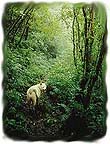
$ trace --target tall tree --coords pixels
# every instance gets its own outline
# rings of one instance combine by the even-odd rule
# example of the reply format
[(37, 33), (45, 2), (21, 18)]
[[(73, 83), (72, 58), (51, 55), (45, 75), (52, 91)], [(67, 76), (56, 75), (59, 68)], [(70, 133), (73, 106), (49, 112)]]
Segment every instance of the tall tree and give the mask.
[[(78, 15), (77, 8), (73, 10), (74, 14), (73, 21), (73, 27), (72, 25), (73, 33), (73, 52), (74, 62), (76, 66), (77, 69), (78, 65), (77, 57), (80, 56), (81, 56), (82, 69), (83, 73), (82, 77), (79, 83), (80, 87), (80, 91), (78, 93), (77, 97), (80, 97), (83, 104), (85, 108), (89, 107), (92, 90), (99, 76), (100, 72), (101, 70), (102, 72), (102, 65), (104, 57), (106, 51), (106, 47), (105, 40), (107, 32), (106, 27), (106, 18), (105, 21), (102, 25), (104, 25), (104, 27), (100, 33), (97, 33), (99, 34), (95, 36), (94, 34), (95, 32), (95, 28), (98, 23), (101, 23), (96, 21), (96, 17), (97, 19), (99, 15), (97, 15), (95, 11), (96, 11), (96, 8), (98, 13), (99, 13), (98, 9), (96, 5), (92, 4), (93, 5), (88, 5), (82, 6), (82, 10), (83, 22), (83, 28), (84, 29), (80, 30), (81, 29), (79, 25), (80, 21)], [(96, 47), (94, 47), (95, 39), (98, 39), (98, 37), (101, 37), (100, 41), (99, 39), (100, 45)], [(80, 48), (81, 37), (81, 33), (83, 33), (83, 43), (82, 41), (81, 45), (84, 45), (84, 47)], [(77, 33), (77, 37), (75, 37), (76, 33), (75, 32), (75, 28), (78, 32)], [(96, 57), (97, 55), (97, 59), (96, 61)], [(96, 51), (95, 53), (93, 52)], [(83, 52), (83, 56), (82, 54)]]

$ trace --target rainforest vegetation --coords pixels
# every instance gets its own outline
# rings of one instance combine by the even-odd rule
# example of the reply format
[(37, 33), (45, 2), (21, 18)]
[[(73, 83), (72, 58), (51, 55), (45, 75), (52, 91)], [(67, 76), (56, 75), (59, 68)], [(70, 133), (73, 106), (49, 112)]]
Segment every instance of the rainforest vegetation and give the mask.
[[(78, 140), (80, 139), (91, 140), (104, 136), (106, 132), (106, 111), (105, 107), (106, 101), (106, 94), (105, 77), (106, 67), (105, 63), (106, 45), (106, 36), (107, 32), (106, 25), (106, 14), (104, 6), (98, 3), (89, 4), (81, 3), (77, 4), (67, 3), (37, 3), (39, 4), (31, 3), (10, 3), (6, 5), (3, 17), (4, 41), (4, 48), (3, 46), (4, 58), (3, 68), (4, 74), (3, 86), (4, 92), (4, 101), (3, 124), (4, 132), (9, 136), (17, 139), (34, 140)], [(26, 103), (26, 92), (29, 87), (38, 83), (41, 80), (45, 80), (47, 87), (46, 93), (40, 98), (39, 105), (34, 109)]]

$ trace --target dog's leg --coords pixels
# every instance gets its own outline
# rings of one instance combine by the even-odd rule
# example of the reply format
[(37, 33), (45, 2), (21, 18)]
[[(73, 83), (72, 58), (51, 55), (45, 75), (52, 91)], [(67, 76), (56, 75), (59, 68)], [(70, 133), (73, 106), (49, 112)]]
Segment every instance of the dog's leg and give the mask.
[(30, 99), (29, 93), (26, 97), (26, 103), (29, 103)]
[(33, 104), (34, 108), (36, 104), (36, 96), (35, 92), (33, 92), (31, 93), (31, 97)]

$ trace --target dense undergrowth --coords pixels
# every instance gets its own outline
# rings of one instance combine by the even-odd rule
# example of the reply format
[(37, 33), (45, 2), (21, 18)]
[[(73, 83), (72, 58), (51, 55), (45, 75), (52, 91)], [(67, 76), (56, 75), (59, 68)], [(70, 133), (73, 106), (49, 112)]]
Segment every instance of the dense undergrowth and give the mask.
[[(89, 15), (89, 10), (91, 10), (91, 6), (87, 4), (76, 6), (76, 15), (71, 4), (63, 4), (54, 4), (40, 4), (36, 5), (30, 4), (31, 5), (23, 4), (8, 4), (6, 7), (3, 19), (4, 33), (5, 37), (4, 48), (4, 65), (3, 63), (4, 77), (3, 85), (4, 91), (4, 103), (3, 124), (5, 133), (9, 136), (17, 139), (34, 140), (51, 140), (60, 139), (62, 140), (93, 139), (101, 137), (106, 133), (106, 113), (105, 109), (106, 97), (106, 91), (104, 79), (105, 67), (105, 62), (100, 62), (100, 47), (102, 42), (102, 35), (105, 31), (105, 19), (101, 19), (100, 9), (98, 7), (99, 13), (92, 9), (94, 14), (94, 21), (91, 20), (92, 15)], [(46, 93), (42, 95), (39, 101), (39, 105), (34, 108), (34, 107), (26, 103), (26, 92), (29, 87), (38, 83), (42, 79), (46, 80), (47, 89)], [(84, 33), (84, 20), (82, 17), (84, 12), (86, 12), (88, 23), (88, 27), (92, 22), (94, 25), (90, 27), (90, 41), (88, 41), (88, 52), (90, 55), (90, 60), (88, 64), (87, 60), (87, 56), (84, 60), (81, 54), (85, 55), (84, 50), (84, 45), (87, 40), (86, 36)], [(84, 78), (87, 78), (84, 90), (80, 83)], [(95, 81), (91, 91), (91, 81), (94, 77), (96, 71), (97, 77), (95, 76), (96, 83)], [(88, 101), (89, 105), (87, 106), (86, 97), (88, 93), (88, 88), (90, 92), (90, 100)], [(84, 5), (86, 10), (79, 14), (77, 9), (81, 10)], [(71, 26), (75, 16), (77, 18), (74, 27)], [(78, 21), (80, 28), (80, 34), (77, 34), (78, 28)], [(83, 52), (82, 54), (78, 44), (79, 42)], [(92, 42), (93, 32), (95, 33), (94, 37), (94, 42)], [(73, 46), (75, 43), (76, 49), (74, 52)], [(99, 63), (103, 66), (99, 69), (98, 63)], [(71, 38), (75, 35), (74, 42)], [(88, 74), (87, 69), (85, 65), (89, 67)], [(99, 26), (101, 27), (99, 33)], [(77, 40), (79, 36), (80, 41)], [(97, 20), (100, 15), (99, 21)]]

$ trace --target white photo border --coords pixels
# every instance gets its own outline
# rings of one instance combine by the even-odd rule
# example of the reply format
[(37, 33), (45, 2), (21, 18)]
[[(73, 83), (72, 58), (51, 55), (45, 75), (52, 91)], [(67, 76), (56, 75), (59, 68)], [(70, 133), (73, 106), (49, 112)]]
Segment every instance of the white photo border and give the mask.
[[(2, 18), (5, 6), (6, 3), (15, 2), (37, 2), (35, 3), (42, 2), (70, 2), (74, 3), (85, 2), (90, 3), (95, 2), (99, 2), (103, 4), (105, 6), (107, 15), (107, 28), (108, 32), (107, 37), (107, 51), (106, 62), (107, 66), (106, 73), (106, 79), (105, 77), (107, 88), (107, 102), (106, 106), (107, 112), (107, 119), (106, 123), (107, 127), (107, 131), (105, 136), (97, 140), (88, 142), (84, 141), (75, 141), (76, 144), (83, 144), (87, 143), (88, 144), (91, 142), (94, 144), (108, 144), (110, 141), (110, 39), (109, 41), (110, 37), (110, 1), (108, 0), (96, 0), (98, 1), (92, 0), (30, 0), (1, 0), (0, 3), (0, 143), (3, 144), (11, 144), (16, 143), (26, 144), (30, 142), (24, 141), (19, 141), (11, 139), (6, 136), (3, 131), (2, 117), (3, 111), (3, 87), (2, 89), (3, 73), (2, 67), (3, 61), (3, 42), (4, 38), (2, 24)], [(65, 143), (67, 142), (59, 141), (54, 141), (54, 143), (60, 142), (61, 144)], [(40, 144), (48, 143), (49, 142), (38, 141), (39, 143)], [(33, 143), (35, 143), (34, 141)], [(71, 141), (70, 143), (72, 143)]]

